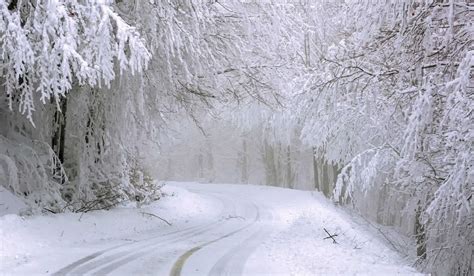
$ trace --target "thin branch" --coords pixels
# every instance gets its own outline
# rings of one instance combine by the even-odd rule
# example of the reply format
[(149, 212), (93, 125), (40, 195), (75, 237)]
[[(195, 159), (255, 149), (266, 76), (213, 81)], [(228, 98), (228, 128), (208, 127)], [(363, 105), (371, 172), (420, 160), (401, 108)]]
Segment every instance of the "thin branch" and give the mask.
[(143, 215), (145, 215), (157, 218), (161, 220), (167, 224), (167, 225), (172, 226), (172, 224), (165, 219), (158, 216), (154, 214), (146, 212), (139, 212)]

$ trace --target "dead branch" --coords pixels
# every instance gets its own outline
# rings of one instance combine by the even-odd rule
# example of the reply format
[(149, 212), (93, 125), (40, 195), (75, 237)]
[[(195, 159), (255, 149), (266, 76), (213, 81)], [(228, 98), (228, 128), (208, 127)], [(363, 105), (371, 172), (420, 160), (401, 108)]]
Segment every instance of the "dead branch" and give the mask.
[(53, 214), (57, 214), (57, 212), (50, 209), (44, 207), (43, 209), (46, 211), (47, 211)]
[(172, 226), (172, 224), (165, 219), (158, 216), (154, 214), (145, 212), (139, 212), (143, 215), (145, 215), (157, 218), (161, 220), (170, 226)]
[(325, 240), (331, 238), (333, 241), (333, 243), (338, 244), (334, 237), (338, 236), (338, 234), (331, 234), (324, 228), (323, 227), (324, 231), (328, 234), (328, 237), (326, 237), (322, 240)]

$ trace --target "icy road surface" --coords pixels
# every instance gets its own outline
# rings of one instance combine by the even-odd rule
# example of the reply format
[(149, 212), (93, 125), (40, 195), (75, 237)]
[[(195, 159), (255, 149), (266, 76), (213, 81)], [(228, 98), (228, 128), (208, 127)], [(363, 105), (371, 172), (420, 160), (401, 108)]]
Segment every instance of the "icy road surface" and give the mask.
[[(169, 195), (149, 206), (138, 208), (131, 206), (111, 210), (82, 214), (67, 214), (23, 218), (16, 215), (7, 215), (0, 217), (0, 275), (243, 275), (350, 275), (357, 274), (388, 275), (392, 274), (415, 275), (415, 271), (382, 240), (318, 194), (307, 192), (260, 186), (218, 184), (170, 183), (163, 189)], [(327, 236), (324, 227), (332, 234), (337, 234), (335, 243), (330, 239), (323, 239)], [(159, 217), (169, 221), (171, 225), (165, 224)]]

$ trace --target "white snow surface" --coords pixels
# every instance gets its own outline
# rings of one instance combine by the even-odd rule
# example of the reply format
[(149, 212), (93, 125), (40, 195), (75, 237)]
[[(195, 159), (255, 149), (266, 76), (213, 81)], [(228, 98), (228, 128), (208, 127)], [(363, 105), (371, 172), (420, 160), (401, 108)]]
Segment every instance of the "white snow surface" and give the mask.
[[(56, 215), (22, 217), (14, 214), (0, 216), (0, 275), (66, 275), (90, 274), (103, 275), (168, 275), (178, 267), (181, 275), (219, 275), (224, 274), (271, 275), (414, 275), (418, 272), (413, 268), (367, 227), (357, 222), (318, 193), (261, 186), (244, 185), (184, 183), (169, 182), (163, 189), (167, 196), (150, 205), (139, 208), (132, 204), (108, 211), (98, 211), (82, 214), (69, 213)], [(337, 244), (330, 239), (324, 239), (327, 235), (323, 228), (336, 235)], [(178, 260), (187, 252), (189, 256), (179, 265)], [(168, 220), (172, 225), (168, 225), (155, 216)]]
[(5, 215), (8, 214), (19, 214), (27, 212), (29, 210), (28, 206), (24, 203), (17, 197), (9, 191), (2, 186), (0, 186), (0, 217)]

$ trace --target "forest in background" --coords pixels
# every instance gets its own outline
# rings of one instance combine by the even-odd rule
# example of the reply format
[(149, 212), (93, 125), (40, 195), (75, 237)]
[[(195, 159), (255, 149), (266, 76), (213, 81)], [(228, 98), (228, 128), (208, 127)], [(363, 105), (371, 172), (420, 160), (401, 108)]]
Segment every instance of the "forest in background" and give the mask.
[(166, 1), (54, 0), (0, 0), (0, 98), (0, 184), (25, 200), (35, 212), (88, 211), (113, 207), (125, 201), (146, 202), (160, 198), (159, 185), (152, 179), (199, 180), (205, 182), (249, 183), (319, 191), (339, 204), (355, 210), (371, 221), (390, 228), (415, 241), (409, 250), (415, 252), (420, 270), (455, 275), (472, 273), (474, 244), (473, 221), (474, 146), (473, 5), (470, 1), (439, 0), (379, 1), (216, 1), (170, 0)]

